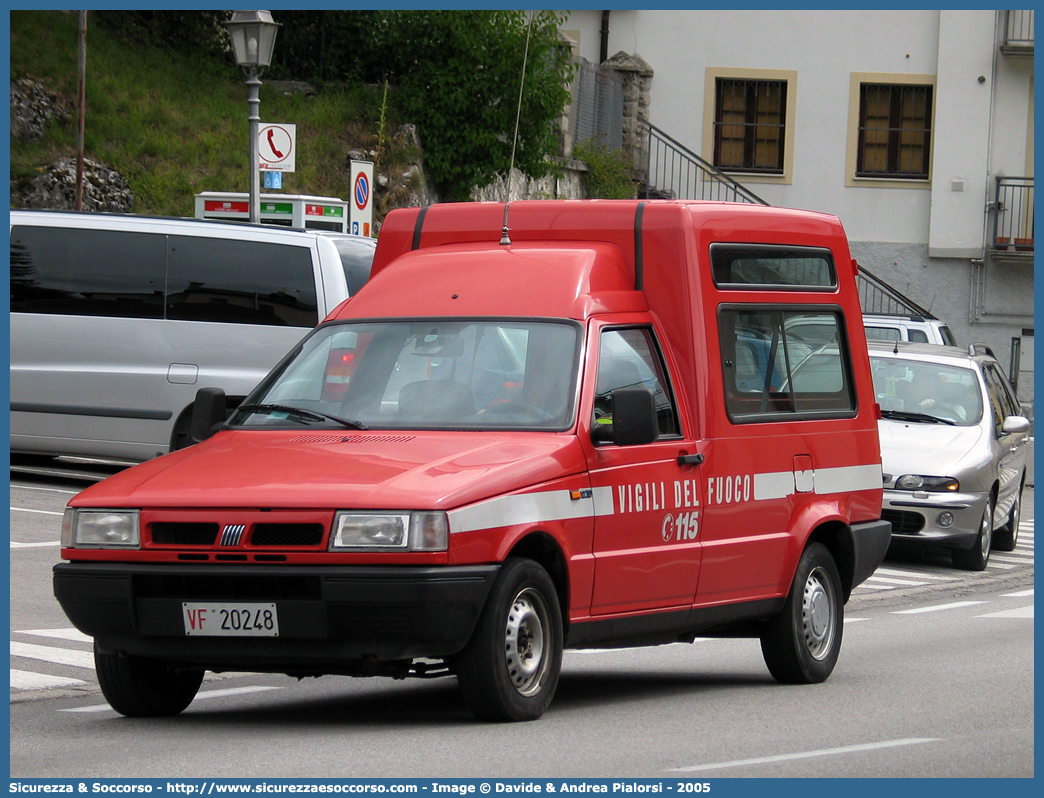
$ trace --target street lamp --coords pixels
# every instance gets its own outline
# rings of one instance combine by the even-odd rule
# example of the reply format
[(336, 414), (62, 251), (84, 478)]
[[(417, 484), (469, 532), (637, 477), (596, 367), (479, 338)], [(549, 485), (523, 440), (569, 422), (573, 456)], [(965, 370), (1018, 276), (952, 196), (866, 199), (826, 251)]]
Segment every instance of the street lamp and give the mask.
[(248, 88), (248, 100), (250, 132), (250, 183), (249, 206), (250, 221), (256, 223), (260, 221), (260, 184), (258, 151), (259, 103), (260, 74), (271, 62), (275, 39), (279, 24), (274, 21), (269, 11), (234, 11), (230, 20), (224, 23), (229, 33), (236, 62), (244, 71)]

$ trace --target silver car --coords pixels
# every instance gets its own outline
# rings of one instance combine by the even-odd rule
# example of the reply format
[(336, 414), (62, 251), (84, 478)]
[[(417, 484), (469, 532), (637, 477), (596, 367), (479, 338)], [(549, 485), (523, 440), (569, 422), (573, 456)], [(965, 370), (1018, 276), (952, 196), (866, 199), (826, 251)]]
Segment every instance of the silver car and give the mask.
[(881, 409), (880, 431), (884, 479), (883, 517), (893, 523), (892, 540), (944, 546), (952, 550), (953, 565), (968, 570), (985, 570), (991, 549), (1013, 551), (1017, 540), (1027, 456), (1029, 424), (999, 363), (985, 347), (975, 344), (968, 350), (924, 344), (870, 342), (869, 347), (876, 397)]

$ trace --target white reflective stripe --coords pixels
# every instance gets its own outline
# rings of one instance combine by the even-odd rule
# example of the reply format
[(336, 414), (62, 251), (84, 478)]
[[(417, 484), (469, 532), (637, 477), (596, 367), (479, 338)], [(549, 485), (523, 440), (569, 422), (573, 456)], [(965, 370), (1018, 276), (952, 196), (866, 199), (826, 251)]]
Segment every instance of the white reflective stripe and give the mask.
[(815, 469), (815, 493), (822, 494), (841, 493), (882, 488), (882, 469), (880, 464), (865, 465), (822, 469)]
[(793, 472), (777, 472), (771, 473), (754, 474), (754, 501), (786, 498), (795, 492), (795, 478)]
[[(821, 495), (874, 489), (882, 486), (882, 470), (879, 464), (816, 469), (812, 471), (815, 493)], [(784, 499), (796, 492), (795, 472), (773, 472), (754, 475), (754, 500)]]
[(451, 533), (467, 532), (520, 524), (529, 524), (613, 514), (614, 507), (611, 487), (602, 487), (592, 490), (591, 495), (573, 500), (570, 490), (558, 490), (501, 496), (448, 512)]

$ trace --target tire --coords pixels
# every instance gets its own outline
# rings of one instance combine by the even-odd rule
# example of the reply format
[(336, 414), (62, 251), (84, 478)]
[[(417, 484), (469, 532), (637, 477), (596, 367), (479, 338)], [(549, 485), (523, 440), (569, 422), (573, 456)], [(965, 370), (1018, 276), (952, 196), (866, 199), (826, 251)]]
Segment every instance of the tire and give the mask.
[(1021, 517), (1021, 511), (1023, 487), (1021, 484), (1005, 525), (995, 530), (993, 535), (992, 548), (999, 551), (1009, 552), (1014, 550), (1017, 544)]
[(952, 561), (955, 567), (971, 571), (983, 571), (987, 567), (993, 536), (993, 501), (992, 496), (987, 499), (974, 546), (969, 550), (953, 549), (952, 554)]
[(840, 652), (843, 633), (843, 605), (841, 585), (837, 567), (828, 549), (820, 543), (809, 544), (801, 556), (790, 592), (780, 614), (770, 621), (768, 628), (761, 636), (761, 647), (766, 664), (774, 679), (785, 684), (809, 684), (824, 682), (832, 673)]
[(556, 590), (545, 569), (532, 560), (513, 558), (505, 562), (492, 588), (471, 640), (455, 660), (458, 680), (466, 705), (478, 719), (492, 721), (527, 721), (539, 718), (549, 706), (556, 689), (561, 668), (563, 644), (563, 622)]
[(163, 661), (100, 651), (95, 644), (94, 654), (96, 671), (103, 695), (114, 710), (127, 717), (155, 717), (176, 715), (182, 712), (194, 699), (204, 675), (204, 669), (179, 669)]

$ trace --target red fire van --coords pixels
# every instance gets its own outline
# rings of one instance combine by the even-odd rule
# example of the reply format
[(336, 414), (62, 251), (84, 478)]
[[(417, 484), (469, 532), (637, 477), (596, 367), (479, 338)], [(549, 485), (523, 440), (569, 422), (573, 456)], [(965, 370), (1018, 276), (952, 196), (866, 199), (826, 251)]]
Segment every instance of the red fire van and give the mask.
[(881, 518), (882, 484), (877, 417), (852, 260), (842, 225), (830, 215), (740, 204), (676, 201), (529, 201), (440, 205), (392, 211), (381, 230), (370, 281), (297, 346), (227, 419), (221, 391), (201, 391), (196, 404), (196, 444), (113, 476), (73, 498), (63, 519), (62, 562), (54, 568), (54, 592), (75, 626), (94, 638), (97, 675), (108, 702), (130, 716), (176, 714), (192, 702), (206, 669), (321, 675), (456, 675), (466, 703), (480, 719), (527, 720), (541, 716), (555, 693), (564, 649), (660, 644), (718, 635), (759, 637), (769, 671), (782, 683), (818, 683), (830, 676), (841, 648), (844, 603), (882, 561), (891, 529)]

